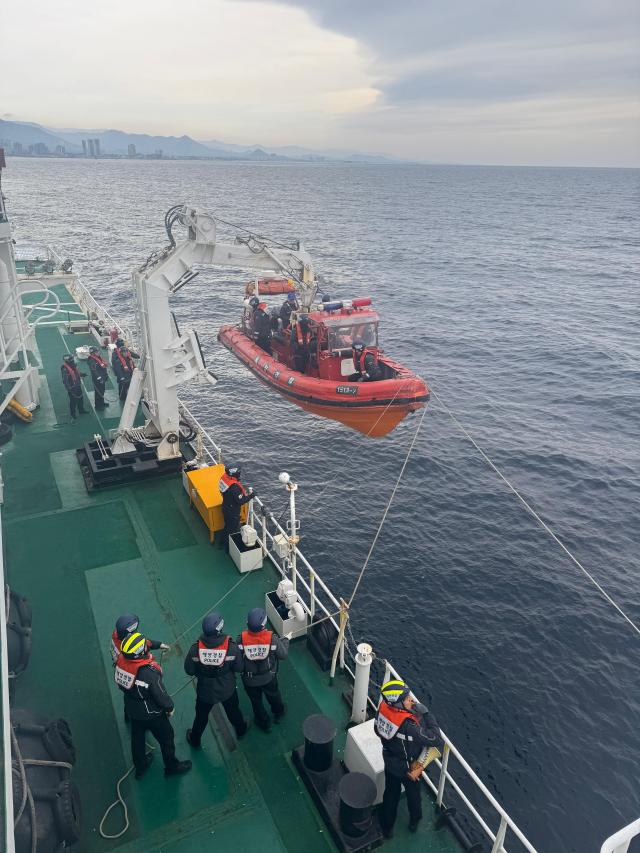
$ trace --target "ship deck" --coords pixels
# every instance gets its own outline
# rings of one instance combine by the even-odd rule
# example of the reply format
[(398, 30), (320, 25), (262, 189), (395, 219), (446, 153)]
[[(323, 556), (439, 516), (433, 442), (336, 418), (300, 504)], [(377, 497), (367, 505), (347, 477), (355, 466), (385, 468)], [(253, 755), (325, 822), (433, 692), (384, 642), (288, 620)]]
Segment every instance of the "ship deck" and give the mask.
[[(5, 484), (3, 514), (6, 572), (9, 584), (30, 600), (33, 608), (33, 651), (27, 671), (12, 684), (12, 707), (27, 707), (70, 722), (78, 757), (73, 775), (82, 795), (83, 833), (78, 850), (171, 851), (232, 850), (259, 844), (261, 851), (324, 851), (336, 849), (289, 757), (302, 742), (302, 721), (310, 714), (322, 712), (338, 722), (337, 751), (343, 750), (348, 713), (341, 696), (345, 684), (339, 677), (331, 687), (300, 639), (292, 644), (289, 659), (282, 664), (280, 679), (288, 714), (267, 735), (254, 726), (237, 747), (213, 714), (201, 753), (190, 750), (184, 735), (193, 718), (194, 690), (183, 670), (184, 654), (198, 634), (200, 617), (219, 601), (230, 634), (240, 631), (248, 608), (261, 604), (265, 592), (275, 587), (278, 578), (268, 562), (263, 570), (240, 576), (230, 558), (211, 544), (199, 514), (192, 512), (179, 476), (87, 493), (74, 450), (118, 423), (120, 407), (113, 384), (107, 389), (108, 409), (98, 417), (92, 408), (72, 423), (60, 377), (61, 358), (66, 350), (91, 342), (87, 334), (68, 334), (63, 326), (38, 327), (37, 342), (43, 365), (41, 405), (31, 424), (15, 423), (11, 440), (2, 449), (2, 470)], [(144, 780), (126, 779), (122, 789), (129, 808), (130, 828), (120, 840), (102, 840), (97, 829), (105, 809), (115, 798), (115, 783), (131, 765), (128, 730), (123, 718), (122, 699), (113, 682), (108, 641), (117, 615), (131, 611), (138, 613), (146, 635), (172, 644), (162, 661), (168, 691), (175, 694), (176, 712), (173, 718), (178, 756), (193, 759), (193, 771), (180, 778), (164, 778), (159, 750)], [(405, 807), (402, 802), (394, 840), (385, 843), (385, 849), (444, 853), (461, 849), (446, 829), (436, 829), (434, 810), (424, 791), (425, 818), (416, 834), (408, 833)], [(105, 828), (108, 833), (120, 830), (122, 813), (117, 808)], [(240, 685), (239, 692), (244, 714), (249, 717), (250, 705)], [(73, 301), (64, 286), (55, 287), (63, 303)]]

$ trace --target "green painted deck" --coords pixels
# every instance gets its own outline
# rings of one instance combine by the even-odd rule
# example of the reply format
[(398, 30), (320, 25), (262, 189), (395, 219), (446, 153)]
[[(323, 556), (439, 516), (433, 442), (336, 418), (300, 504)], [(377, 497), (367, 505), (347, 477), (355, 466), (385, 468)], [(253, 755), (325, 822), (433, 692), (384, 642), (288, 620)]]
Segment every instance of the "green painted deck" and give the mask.
[[(269, 564), (261, 571), (240, 576), (229, 558), (210, 544), (200, 517), (190, 509), (180, 477), (87, 493), (76, 461), (75, 448), (118, 423), (120, 408), (113, 385), (107, 390), (108, 410), (99, 419), (93, 411), (71, 423), (67, 396), (59, 376), (64, 349), (89, 343), (88, 335), (66, 335), (62, 326), (38, 328), (37, 341), (44, 366), (41, 405), (31, 425), (15, 423), (13, 439), (1, 449), (5, 497), (3, 513), (7, 581), (30, 600), (33, 607), (33, 651), (28, 670), (13, 685), (12, 703), (70, 721), (78, 756), (73, 776), (80, 789), (83, 807), (83, 835), (80, 850), (164, 851), (241, 850), (257, 843), (262, 853), (281, 851), (329, 851), (335, 848), (290, 760), (291, 750), (302, 742), (302, 722), (309, 714), (323, 712), (339, 723), (338, 753), (343, 747), (348, 714), (341, 698), (341, 678), (331, 688), (300, 640), (292, 644), (289, 659), (282, 664), (280, 678), (288, 714), (268, 735), (254, 727), (235, 749), (213, 715), (200, 752), (192, 752), (184, 739), (194, 711), (194, 688), (183, 672), (183, 656), (199, 632), (199, 619), (219, 602), (230, 634), (241, 630), (247, 610), (262, 603), (265, 592), (274, 588), (278, 578)], [(104, 811), (114, 799), (116, 781), (130, 765), (129, 737), (122, 710), (122, 697), (113, 683), (109, 641), (115, 617), (133, 609), (147, 635), (172, 644), (162, 662), (168, 691), (175, 694), (176, 712), (173, 718), (178, 756), (193, 758), (194, 769), (184, 777), (164, 779), (159, 751), (144, 780), (127, 779), (123, 785), (132, 824), (119, 841), (103, 841), (97, 830)], [(425, 801), (425, 819), (414, 836), (408, 832), (405, 806), (401, 803), (395, 838), (384, 847), (393, 850), (449, 853), (460, 849), (446, 829), (435, 830), (432, 805)], [(116, 833), (122, 825), (119, 808), (104, 829)], [(239, 692), (244, 713), (249, 717), (250, 705), (240, 684)], [(61, 300), (70, 301), (70, 295), (59, 285)]]

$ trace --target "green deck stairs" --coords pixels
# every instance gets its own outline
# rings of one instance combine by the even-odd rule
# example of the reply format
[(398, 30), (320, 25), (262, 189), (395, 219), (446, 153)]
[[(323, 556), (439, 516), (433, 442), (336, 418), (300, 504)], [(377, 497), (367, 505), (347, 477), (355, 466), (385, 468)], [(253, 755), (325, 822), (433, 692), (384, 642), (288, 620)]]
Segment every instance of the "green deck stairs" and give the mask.
[[(194, 689), (183, 670), (184, 655), (198, 634), (200, 618), (215, 605), (224, 613), (227, 631), (239, 633), (249, 608), (262, 604), (265, 591), (275, 588), (277, 576), (268, 564), (263, 571), (240, 576), (229, 558), (210, 544), (199, 515), (191, 510), (179, 476), (87, 494), (75, 457), (75, 448), (117, 424), (121, 408), (112, 383), (107, 389), (108, 409), (98, 417), (90, 404), (88, 413), (72, 423), (59, 373), (63, 352), (90, 342), (88, 335), (66, 333), (62, 325), (38, 328), (37, 341), (44, 368), (40, 407), (32, 424), (15, 423), (13, 439), (3, 448), (5, 563), (9, 583), (30, 599), (34, 612), (32, 657), (26, 673), (14, 683), (12, 704), (69, 720), (78, 754), (73, 776), (81, 792), (83, 811), (82, 851), (241, 851), (258, 846), (262, 853), (334, 850), (333, 843), (290, 760), (291, 750), (302, 742), (302, 722), (308, 714), (323, 712), (339, 722), (338, 754), (343, 750), (348, 713), (340, 695), (345, 684), (339, 678), (331, 688), (301, 641), (295, 642), (279, 676), (288, 713), (267, 735), (254, 726), (236, 748), (224, 721), (214, 713), (200, 753), (191, 750), (184, 739), (194, 711)], [(122, 698), (113, 684), (109, 640), (116, 616), (127, 611), (137, 612), (146, 635), (172, 644), (162, 661), (168, 691), (175, 694), (176, 712), (173, 718), (178, 756), (193, 759), (193, 770), (181, 778), (164, 778), (159, 748), (149, 773), (138, 783), (131, 776), (122, 784), (130, 815), (130, 830), (120, 839), (106, 842), (97, 831), (105, 808), (114, 800), (116, 781), (131, 764), (128, 731), (123, 719)], [(435, 830), (432, 807), (425, 796), (425, 818), (417, 834), (408, 834), (405, 806), (401, 803), (395, 838), (384, 846), (390, 850), (452, 853), (460, 849), (446, 829)], [(121, 811), (117, 809), (104, 829), (115, 833), (121, 828)], [(241, 705), (249, 718), (250, 705), (240, 685)], [(56, 287), (62, 301), (72, 301), (64, 286)]]

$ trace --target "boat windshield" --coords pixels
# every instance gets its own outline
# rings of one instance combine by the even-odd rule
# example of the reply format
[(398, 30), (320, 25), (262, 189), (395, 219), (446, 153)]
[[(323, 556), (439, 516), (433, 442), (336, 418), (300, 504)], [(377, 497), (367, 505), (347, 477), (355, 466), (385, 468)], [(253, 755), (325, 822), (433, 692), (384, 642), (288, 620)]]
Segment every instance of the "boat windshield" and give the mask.
[(377, 334), (377, 322), (361, 322), (329, 327), (328, 331), (329, 335), (329, 350), (341, 350), (351, 348), (353, 340), (360, 339), (367, 346), (377, 346), (378, 337)]

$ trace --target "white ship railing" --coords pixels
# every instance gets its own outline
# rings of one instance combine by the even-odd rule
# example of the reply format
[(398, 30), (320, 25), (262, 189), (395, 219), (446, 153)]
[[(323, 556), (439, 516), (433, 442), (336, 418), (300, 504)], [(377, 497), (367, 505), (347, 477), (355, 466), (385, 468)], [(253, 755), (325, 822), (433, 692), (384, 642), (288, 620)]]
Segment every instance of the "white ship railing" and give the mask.
[[(449, 738), (442, 732), (445, 745), (441, 761), (435, 762), (440, 771), (435, 782), (425, 773), (423, 779), (435, 796), (438, 807), (446, 808), (444, 796), (448, 785), (457, 794), (479, 826), (492, 842), (491, 853), (506, 853), (505, 838), (509, 830), (528, 853), (538, 853), (534, 847), (489, 790)], [(311, 622), (325, 618), (339, 631), (340, 600), (336, 597), (302, 553), (296, 547), (296, 587), (301, 603)], [(250, 523), (257, 529), (265, 553), (282, 576), (291, 578), (291, 564), (287, 557), (280, 557), (275, 547), (275, 539), (279, 534), (288, 539), (291, 534), (281, 525), (279, 520), (267, 509), (259, 498), (255, 497), (251, 503)], [(203, 452), (213, 464), (221, 462), (222, 450), (184, 403), (180, 402), (180, 411), (201, 434)], [(463, 784), (481, 797), (485, 805), (492, 812), (497, 824), (495, 832), (489, 825), (487, 816), (482, 814), (471, 798), (469, 790), (463, 789)], [(340, 643), (339, 656), (340, 667), (347, 673), (351, 680), (355, 681), (355, 673), (345, 660), (346, 638)], [(385, 661), (385, 672), (383, 682), (392, 678), (403, 679), (392, 665)], [(449, 765), (452, 757), (458, 762), (458, 779), (454, 777)], [(370, 707), (375, 712), (377, 708), (376, 702), (369, 696)], [(459, 780), (464, 775), (465, 783)]]
[[(14, 809), (13, 804), (12, 756), (10, 724), (8, 653), (6, 621), (7, 617), (5, 589), (2, 532), (2, 524), (0, 519), (0, 652), (1, 702), (0, 711), (2, 731), (3, 775), (3, 800), (4, 814), (2, 819), (4, 824), (3, 829), (4, 849), (9, 853), (15, 853), (15, 846), (13, 820)], [(1, 513), (3, 484), (0, 470), (0, 517)]]
[(600, 853), (627, 853), (632, 840), (640, 835), (640, 819), (637, 820), (610, 836), (602, 845)]

